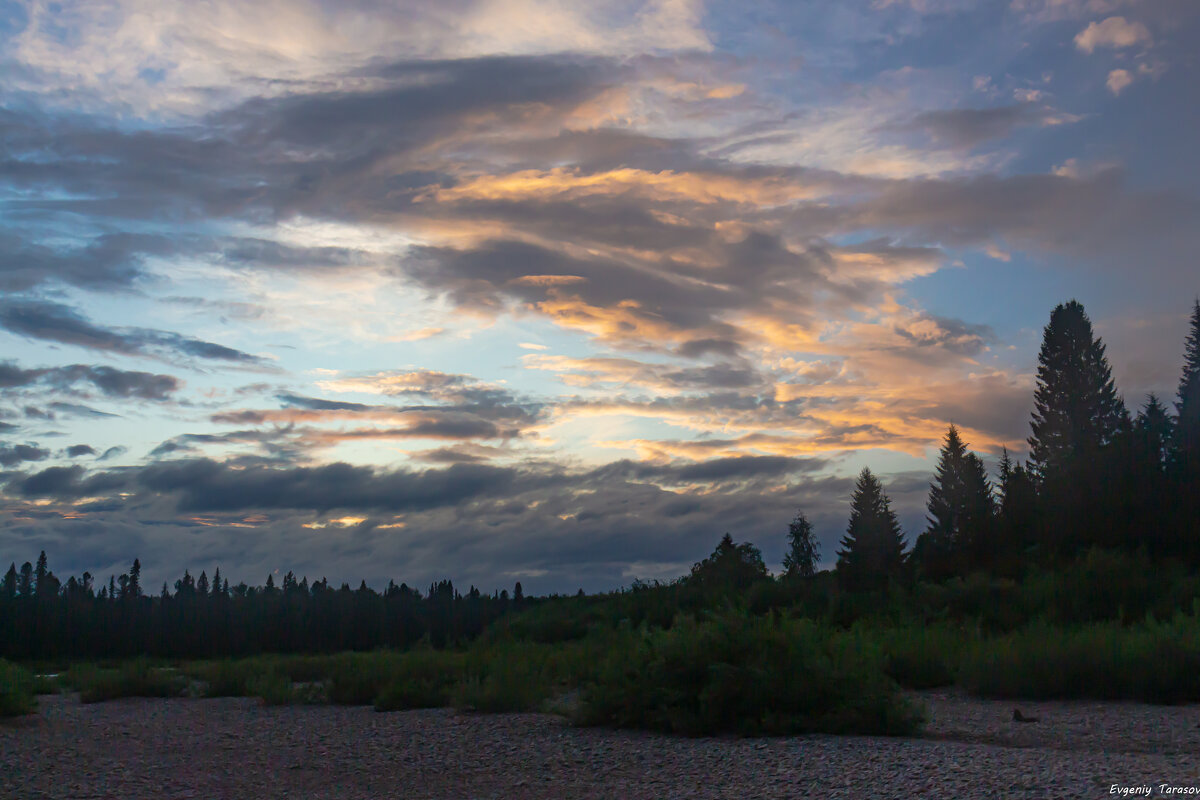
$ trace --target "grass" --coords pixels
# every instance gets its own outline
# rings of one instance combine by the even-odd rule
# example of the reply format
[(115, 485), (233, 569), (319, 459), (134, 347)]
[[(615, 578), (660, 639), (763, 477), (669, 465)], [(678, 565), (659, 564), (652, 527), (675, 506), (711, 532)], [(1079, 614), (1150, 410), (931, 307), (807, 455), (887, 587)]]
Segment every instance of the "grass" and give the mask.
[(176, 697), (184, 694), (188, 686), (187, 676), (169, 667), (157, 665), (145, 659), (134, 659), (115, 668), (100, 668), (90, 664), (74, 665), (63, 677), (63, 684), (80, 692), (81, 703), (101, 702), (124, 697)]
[(1179, 614), (1169, 622), (1146, 621), (1134, 626), (1123, 626), (1118, 623), (1096, 623), (1067, 630), (1040, 623), (1000, 638), (980, 642), (965, 656), (961, 669), (962, 682), (972, 693), (989, 698), (1135, 700), (1159, 704), (1200, 702), (1200, 620), (1196, 616)]
[(376, 711), (396, 711), (425, 708), (438, 708), (450, 705), (456, 687), (463, 678), (466, 657), (460, 653), (423, 648), (408, 652), (401, 658), (397, 659), (390, 675), (374, 702)]
[(21, 667), (0, 658), (0, 717), (11, 717), (29, 714), (36, 710), (37, 702), (34, 693), (34, 682), (32, 674)]

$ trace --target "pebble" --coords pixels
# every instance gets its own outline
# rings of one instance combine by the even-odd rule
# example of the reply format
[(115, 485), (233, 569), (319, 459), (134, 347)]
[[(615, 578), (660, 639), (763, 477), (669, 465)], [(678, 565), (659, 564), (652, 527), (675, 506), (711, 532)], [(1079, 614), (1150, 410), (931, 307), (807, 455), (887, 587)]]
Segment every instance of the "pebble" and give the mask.
[(346, 799), (393, 797), (457, 800), (461, 798), (629, 798), (633, 800), (668, 798), (888, 798), (914, 796), (970, 798), (1106, 798), (1112, 785), (1200, 785), (1200, 707), (1162, 707), (1125, 703), (1022, 703), (1022, 711), (1042, 720), (1030, 726), (1011, 722), (1012, 703), (979, 700), (951, 691), (913, 693), (927, 708), (930, 720), (923, 738), (806, 736), (771, 739), (680, 738), (642, 732), (571, 728), (561, 717), (540, 714), (460, 715), (448, 709), (376, 714), (370, 707), (263, 706), (253, 699), (127, 699), (84, 706), (73, 696), (42, 697), (36, 717), (0, 723), (0, 798), (275, 798)]

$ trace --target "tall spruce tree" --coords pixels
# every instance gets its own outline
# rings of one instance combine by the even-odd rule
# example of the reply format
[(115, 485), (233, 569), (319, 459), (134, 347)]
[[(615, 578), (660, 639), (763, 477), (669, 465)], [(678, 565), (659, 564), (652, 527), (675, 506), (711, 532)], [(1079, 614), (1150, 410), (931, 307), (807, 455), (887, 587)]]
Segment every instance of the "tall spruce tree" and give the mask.
[(1128, 493), (1123, 458), (1116, 453), (1127, 448), (1130, 430), (1128, 413), (1116, 390), (1102, 342), (1096, 338), (1082, 305), (1074, 300), (1056, 307), (1044, 332), (1037, 374), (1029, 466), (1038, 488), (1038, 532), (1046, 554), (1056, 559), (1071, 559), (1082, 549), (1095, 545), (1116, 546), (1128, 539)]
[(1185, 342), (1184, 364), (1178, 389), (1176, 435), (1177, 449), (1184, 458), (1193, 462), (1200, 460), (1200, 298), (1194, 304), (1189, 333)]
[(1174, 421), (1156, 395), (1152, 393), (1147, 398), (1146, 404), (1139, 412), (1134, 422), (1135, 455), (1138, 460), (1138, 467), (1152, 473), (1161, 473), (1169, 464), (1175, 425)]
[(1020, 574), (1027, 549), (1035, 542), (1037, 503), (1036, 487), (1029, 471), (1021, 464), (1014, 464), (1006, 448), (1004, 448), (999, 469), (999, 512), (997, 521), (1001, 554), (1000, 573), (1015, 577)]
[(1094, 336), (1090, 320), (1081, 304), (1074, 300), (1055, 308), (1045, 329), (1040, 352), (1032, 427), (1030, 462), (1036, 478), (1046, 480), (1087, 458), (1094, 458), (1102, 447), (1113, 442), (1128, 425), (1128, 413), (1116, 390), (1102, 342)]
[(815, 574), (819, 551), (819, 546), (812, 526), (803, 513), (799, 512), (789, 525), (788, 538), (788, 550), (783, 559), (784, 574), (790, 577), (810, 577)]
[(920, 536), (914, 549), (913, 557), (924, 576), (939, 580), (977, 568), (989, 566), (992, 559), (992, 528), (994, 505), (991, 487), (981, 460), (969, 451), (953, 423), (947, 431), (927, 503), (929, 527)]
[(1200, 564), (1200, 299), (1194, 303), (1189, 332), (1185, 344), (1184, 364), (1179, 385), (1176, 407), (1178, 413), (1175, 429), (1175, 463), (1173, 489), (1177, 498), (1175, 513), (1176, 520), (1172, 527), (1177, 538), (1175, 552), (1189, 558), (1193, 564)]
[(901, 571), (904, 561), (904, 537), (895, 513), (879, 481), (867, 467), (859, 475), (852, 498), (851, 513), (846, 535), (841, 541), (842, 550), (838, 551), (837, 574), (840, 582), (847, 588), (854, 590), (866, 590), (880, 588)]

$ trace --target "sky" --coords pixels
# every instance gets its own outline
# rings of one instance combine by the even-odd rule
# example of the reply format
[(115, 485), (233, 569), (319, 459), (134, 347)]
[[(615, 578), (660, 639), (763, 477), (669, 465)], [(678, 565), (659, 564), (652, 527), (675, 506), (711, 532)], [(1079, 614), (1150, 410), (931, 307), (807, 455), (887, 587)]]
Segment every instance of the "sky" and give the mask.
[(919, 534), (938, 447), (951, 422), (993, 469), (1003, 447), (1024, 457), (1041, 331), (1056, 303), (1079, 299), (1106, 345), (1119, 389), (1134, 412), (1151, 392), (1173, 399), (1192, 300), (1200, 291), (1200, 5), (1191, 0), (857, 0), (741, 3), (718, 0), (389, 0), (92, 0), (0, 3), (0, 558), (20, 564), (45, 550), (57, 574), (119, 574), (139, 557), (146, 586), (217, 568), (234, 583), (285, 573), (374, 585), (449, 579), (489, 591), (521, 581), (526, 593), (598, 591), (682, 575), (726, 533), (759, 546), (770, 569), (779, 570), (789, 520), (802, 510), (815, 525), (825, 566), (834, 563), (856, 474), (867, 465), (881, 478), (911, 541)]

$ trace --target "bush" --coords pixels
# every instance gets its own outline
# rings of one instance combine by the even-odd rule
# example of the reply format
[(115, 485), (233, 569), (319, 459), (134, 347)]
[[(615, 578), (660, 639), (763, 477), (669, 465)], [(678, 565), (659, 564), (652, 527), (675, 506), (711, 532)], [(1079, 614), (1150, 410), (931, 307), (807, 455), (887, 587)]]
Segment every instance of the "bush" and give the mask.
[(273, 669), (249, 677), (246, 687), (246, 693), (261, 699), (264, 705), (273, 706), (287, 705), (297, 701), (297, 697), (293, 689), (293, 683), (287, 675), (280, 671)]
[(403, 657), (399, 654), (379, 652), (375, 653), (354, 653), (342, 654), (331, 661), (331, 671), (328, 688), (328, 696), (331, 703), (342, 705), (373, 705), (390, 679)]
[(967, 635), (960, 630), (943, 625), (936, 626), (892, 628), (866, 634), (876, 640), (882, 660), (884, 672), (903, 687), (918, 690), (947, 686), (955, 684), (958, 666), (967, 643)]
[(809, 621), (751, 617), (743, 613), (727, 612), (700, 623), (683, 617), (670, 630), (648, 633), (611, 653), (599, 680), (585, 688), (579, 715), (582, 724), (645, 728), (695, 736), (727, 732), (750, 735), (822, 732), (845, 734), (914, 734), (922, 723), (921, 714), (899, 695), (896, 684), (884, 674), (878, 656), (857, 637), (827, 629)]
[(62, 691), (62, 685), (58, 676), (40, 675), (31, 675), (31, 691), (36, 695), (46, 695), (57, 694)]
[(394, 711), (425, 708), (440, 708), (450, 705), (454, 687), (461, 677), (463, 668), (463, 655), (445, 651), (435, 651), (428, 648), (408, 652), (397, 661), (386, 684), (375, 700), (375, 710), (380, 711)]
[(204, 695), (210, 698), (255, 696), (250, 684), (266, 669), (265, 664), (256, 659), (248, 659), (234, 660), (227, 659), (192, 665), (187, 671), (205, 683)]
[(510, 651), (492, 660), (484, 670), (468, 676), (457, 688), (454, 694), (454, 705), (459, 708), (488, 713), (499, 713), (536, 711), (552, 692), (539, 665), (533, 660), (520, 657)]
[(27, 670), (0, 658), (0, 717), (20, 716), (34, 712), (37, 706), (33, 690), (33, 677)]
[(152, 667), (150, 663), (142, 658), (127, 663), (117, 669), (85, 669), (75, 672), (71, 680), (79, 690), (81, 703), (101, 702), (124, 697), (173, 697), (182, 695), (187, 687), (187, 677), (172, 669)]
[(1159, 703), (1200, 702), (1200, 621), (1194, 616), (1179, 615), (1169, 623), (1148, 621), (1134, 627), (1124, 627), (1116, 623), (1098, 623), (1067, 631), (1042, 622), (1002, 638), (980, 642), (965, 656), (960, 677), (968, 690), (981, 696), (1003, 698), (1131, 700)]

